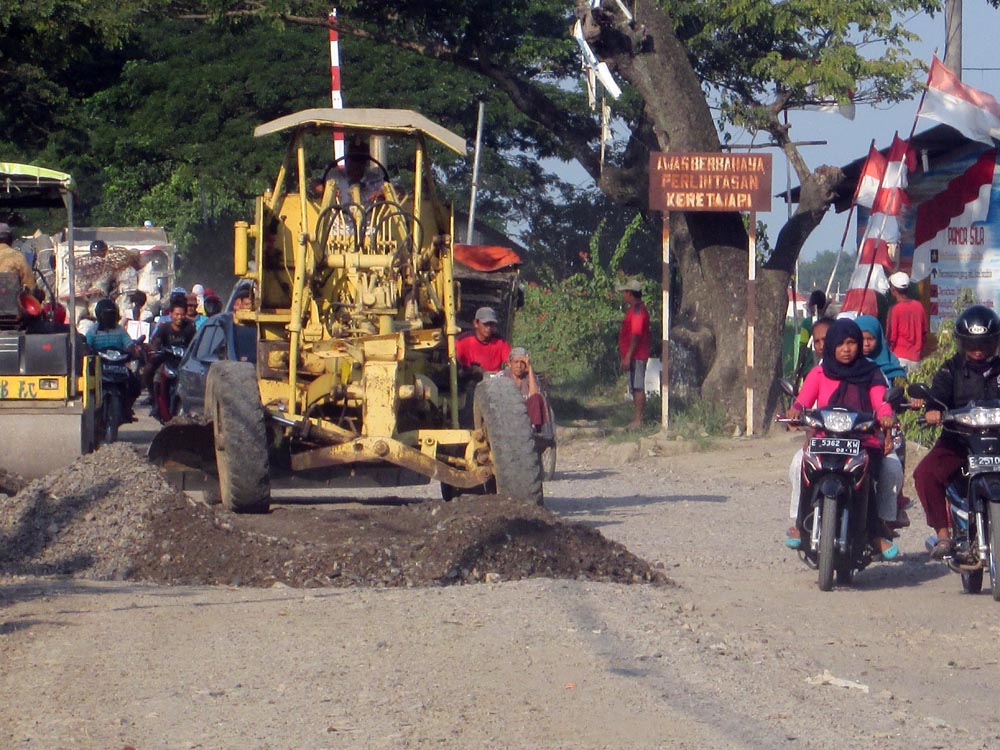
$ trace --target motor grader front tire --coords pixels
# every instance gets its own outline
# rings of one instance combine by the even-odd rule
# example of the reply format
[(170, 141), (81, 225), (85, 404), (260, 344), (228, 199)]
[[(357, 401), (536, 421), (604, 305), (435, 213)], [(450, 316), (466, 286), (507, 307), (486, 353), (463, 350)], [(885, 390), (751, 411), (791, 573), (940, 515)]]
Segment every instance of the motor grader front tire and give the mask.
[(270, 492), (268, 446), (264, 412), (260, 399), (255, 367), (251, 362), (219, 361), (212, 364), (206, 382), (206, 414), (212, 419), (221, 502), (226, 509), (239, 513), (266, 513), (269, 509)]
[(543, 505), (542, 469), (535, 443), (532, 427), (523, 398), (513, 381), (504, 377), (492, 377), (478, 384), (474, 398), (474, 415), (477, 428), (484, 430), (490, 447), (497, 493), (517, 499), (522, 499)]

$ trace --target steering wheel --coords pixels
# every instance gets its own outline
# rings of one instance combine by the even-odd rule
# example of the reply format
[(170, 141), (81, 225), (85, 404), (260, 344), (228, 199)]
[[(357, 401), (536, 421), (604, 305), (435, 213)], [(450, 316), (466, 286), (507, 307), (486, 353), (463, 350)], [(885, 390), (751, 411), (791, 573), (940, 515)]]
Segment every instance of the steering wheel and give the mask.
[[(380, 171), (383, 178), (383, 182), (389, 182), (390, 178), (387, 169), (383, 164), (373, 157), (369, 155), (357, 154), (351, 154), (349, 158), (356, 159), (362, 159), (376, 166)], [(328, 165), (322, 176), (323, 183), (326, 182), (331, 171), (345, 165), (348, 155), (339, 157)]]

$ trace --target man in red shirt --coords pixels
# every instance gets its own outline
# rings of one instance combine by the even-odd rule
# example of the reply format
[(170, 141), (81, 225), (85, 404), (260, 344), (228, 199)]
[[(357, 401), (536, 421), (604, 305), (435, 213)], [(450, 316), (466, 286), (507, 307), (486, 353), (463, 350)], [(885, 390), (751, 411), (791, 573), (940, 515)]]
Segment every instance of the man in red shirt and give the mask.
[(465, 367), (480, 366), (484, 372), (498, 372), (509, 357), (511, 349), (508, 343), (498, 336), (498, 319), (495, 310), (489, 307), (479, 307), (475, 314), (473, 331), (461, 335), (456, 341), (456, 357), (459, 364)]
[(908, 373), (912, 372), (920, 361), (923, 347), (928, 331), (928, 323), (923, 305), (918, 301), (910, 298), (907, 294), (910, 283), (909, 275), (900, 271), (889, 276), (890, 293), (895, 303), (889, 308), (886, 330), (886, 339), (890, 349), (897, 357)]
[(634, 418), (627, 429), (637, 429), (641, 427), (645, 400), (645, 374), (647, 361), (649, 357), (650, 333), (650, 321), (648, 312), (642, 301), (642, 283), (633, 279), (616, 287), (621, 292), (628, 307), (619, 334), (619, 347), (622, 370), (628, 373), (628, 387), (631, 393), (635, 410)]

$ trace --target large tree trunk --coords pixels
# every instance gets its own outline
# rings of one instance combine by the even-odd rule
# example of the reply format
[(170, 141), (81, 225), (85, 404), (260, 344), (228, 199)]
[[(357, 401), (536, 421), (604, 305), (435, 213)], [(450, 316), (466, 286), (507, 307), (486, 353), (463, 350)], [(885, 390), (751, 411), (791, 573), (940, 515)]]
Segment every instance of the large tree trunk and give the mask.
[[(671, 338), (693, 353), (702, 397), (725, 407), (733, 425), (745, 425), (748, 236), (739, 213), (671, 213), (671, 250), (677, 266), (679, 294), (673, 300)], [(654, 0), (637, 0), (634, 7), (635, 23), (630, 24), (608, 3), (595, 10), (584, 0), (576, 5), (589, 40), (600, 56), (634, 87), (645, 103), (649, 149), (676, 152), (721, 151), (716, 126), (699, 81), (676, 34), (671, 19)], [(804, 187), (796, 215), (781, 231), (773, 255), (757, 275), (753, 383), (755, 390), (754, 430), (765, 427), (777, 401), (776, 376), (780, 375), (782, 334), (785, 322), (789, 278), (805, 238), (817, 226), (832, 198), (831, 183), (832, 171), (822, 168), (811, 174), (775, 118), (773, 135), (792, 162)], [(648, 163), (637, 159), (619, 171), (606, 169), (599, 184), (603, 191), (618, 202), (632, 201), (648, 208)]]
[[(674, 213), (670, 215), (672, 256), (676, 261), (679, 283), (672, 313), (671, 338), (693, 353), (696, 379), (700, 382), (702, 397), (724, 406), (734, 424), (745, 423), (746, 281), (748, 236), (738, 213)], [(680, 152), (721, 151), (716, 127), (699, 82), (668, 16), (652, 0), (637, 0), (634, 13), (641, 25), (632, 27), (595, 9), (581, 8), (591, 22), (586, 26), (599, 55), (633, 86), (646, 103), (645, 113), (655, 142), (649, 144), (651, 150)], [(648, 207), (648, 168), (644, 163), (634, 170), (638, 202)], [(763, 284), (756, 296), (761, 307), (773, 306), (771, 284)], [(615, 187), (607, 178), (601, 185), (606, 192)]]

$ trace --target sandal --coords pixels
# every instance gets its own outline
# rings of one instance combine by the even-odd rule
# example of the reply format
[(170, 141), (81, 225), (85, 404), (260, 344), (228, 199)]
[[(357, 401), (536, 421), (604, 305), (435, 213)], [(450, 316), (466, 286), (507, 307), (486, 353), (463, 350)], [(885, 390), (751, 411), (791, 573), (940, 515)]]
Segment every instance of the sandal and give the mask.
[(791, 549), (799, 549), (801, 545), (801, 540), (800, 533), (797, 527), (793, 526), (786, 531), (785, 546)]
[(874, 545), (878, 553), (883, 560), (892, 560), (899, 556), (900, 552), (897, 544), (890, 539), (882, 538), (876, 538)]
[(947, 538), (939, 538), (930, 550), (930, 558), (936, 560), (940, 560), (951, 555), (953, 551), (953, 544), (951, 539)]

